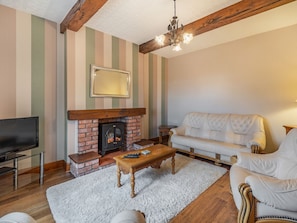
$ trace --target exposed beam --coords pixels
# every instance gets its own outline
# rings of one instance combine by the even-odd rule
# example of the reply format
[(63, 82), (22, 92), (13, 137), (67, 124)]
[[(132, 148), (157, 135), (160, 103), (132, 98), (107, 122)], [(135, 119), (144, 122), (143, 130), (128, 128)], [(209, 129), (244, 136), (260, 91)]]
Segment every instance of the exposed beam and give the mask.
[(98, 11), (108, 0), (78, 0), (76, 3), (69, 12), (60, 25), (60, 32), (63, 33), (68, 29), (69, 29), (76, 32), (77, 31)]
[[(223, 26), (240, 20), (263, 12), (280, 6), (297, 0), (242, 0), (242, 1), (218, 11), (203, 18), (202, 18), (184, 26), (184, 32), (192, 33), (194, 37), (195, 36), (206, 32)], [(140, 45), (139, 48), (139, 52), (144, 53), (148, 53), (161, 48), (169, 45), (169, 35), (164, 33), (165, 37), (165, 44), (162, 46), (158, 45), (154, 39)]]

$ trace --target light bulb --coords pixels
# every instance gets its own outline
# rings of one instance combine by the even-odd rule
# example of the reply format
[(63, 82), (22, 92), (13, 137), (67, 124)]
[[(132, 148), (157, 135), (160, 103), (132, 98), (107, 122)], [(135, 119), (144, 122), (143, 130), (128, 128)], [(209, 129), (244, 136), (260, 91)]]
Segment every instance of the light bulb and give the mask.
[(165, 35), (158, 35), (160, 36), (156, 36), (155, 39), (159, 45), (163, 46), (164, 44), (165, 39)]
[(172, 50), (177, 52), (183, 49), (181, 48), (179, 43), (175, 45), (174, 46)]
[(193, 39), (193, 34), (188, 33), (184, 33), (183, 36), (183, 43), (188, 44), (189, 44), (192, 39)]

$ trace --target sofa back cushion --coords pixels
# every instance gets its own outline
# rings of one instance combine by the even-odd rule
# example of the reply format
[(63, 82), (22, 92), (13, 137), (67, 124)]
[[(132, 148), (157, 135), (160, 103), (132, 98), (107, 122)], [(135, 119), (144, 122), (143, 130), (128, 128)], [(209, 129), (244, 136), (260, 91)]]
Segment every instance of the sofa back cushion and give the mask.
[(261, 117), (257, 115), (246, 115), (232, 114), (230, 115), (229, 124), (226, 133), (226, 142), (243, 145), (247, 145), (250, 140), (254, 138), (254, 133), (262, 131), (263, 127), (263, 122)]
[(207, 138), (206, 132), (205, 131), (204, 124), (207, 119), (207, 113), (193, 112), (187, 114), (184, 119), (183, 124), (185, 127), (185, 135), (187, 136), (196, 137)]
[(246, 145), (254, 137), (254, 133), (263, 130), (263, 122), (261, 117), (257, 115), (226, 114), (203, 113), (199, 112), (193, 112), (187, 114), (182, 124), (185, 126), (185, 135), (187, 136), (204, 138), (236, 144), (242, 145)]
[(209, 131), (208, 138), (209, 139), (220, 141), (225, 141), (225, 137), (227, 122), (228, 124), (229, 114), (208, 114), (207, 118), (207, 122), (208, 126), (206, 127)]
[(197, 129), (203, 128), (205, 120), (207, 119), (207, 113), (193, 112), (191, 112), (186, 115), (183, 121), (183, 125), (190, 126), (188, 127), (199, 128)]

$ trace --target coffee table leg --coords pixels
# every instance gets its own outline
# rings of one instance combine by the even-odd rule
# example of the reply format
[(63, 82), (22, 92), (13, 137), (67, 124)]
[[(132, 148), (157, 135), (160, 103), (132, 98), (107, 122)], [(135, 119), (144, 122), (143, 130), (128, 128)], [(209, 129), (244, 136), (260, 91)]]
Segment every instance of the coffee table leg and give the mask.
[(120, 183), (121, 176), (121, 172), (119, 167), (117, 164), (117, 186), (120, 187), (121, 187), (121, 181)]
[(134, 192), (135, 186), (135, 178), (134, 173), (131, 169), (130, 173), (131, 177), (130, 179), (131, 183), (131, 198), (135, 197), (135, 190)]
[(172, 174), (175, 174), (175, 156), (172, 156), (172, 162), (171, 160), (172, 168)]

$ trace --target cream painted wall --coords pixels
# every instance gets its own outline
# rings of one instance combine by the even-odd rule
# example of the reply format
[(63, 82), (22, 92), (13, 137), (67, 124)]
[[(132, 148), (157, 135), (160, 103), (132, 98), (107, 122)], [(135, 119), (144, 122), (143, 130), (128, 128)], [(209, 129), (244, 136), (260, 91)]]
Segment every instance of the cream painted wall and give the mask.
[(267, 138), (267, 151), (272, 152), (277, 148), (285, 136), (285, 131), (282, 125), (287, 124), (297, 124), (297, 86), (297, 25), (288, 27), (235, 41), (213, 47), (182, 56), (169, 59), (168, 64), (169, 68), (168, 77), (168, 124), (180, 124), (185, 114), (194, 111), (220, 113), (240, 113), (244, 114), (255, 113), (264, 117), (264, 121)]

